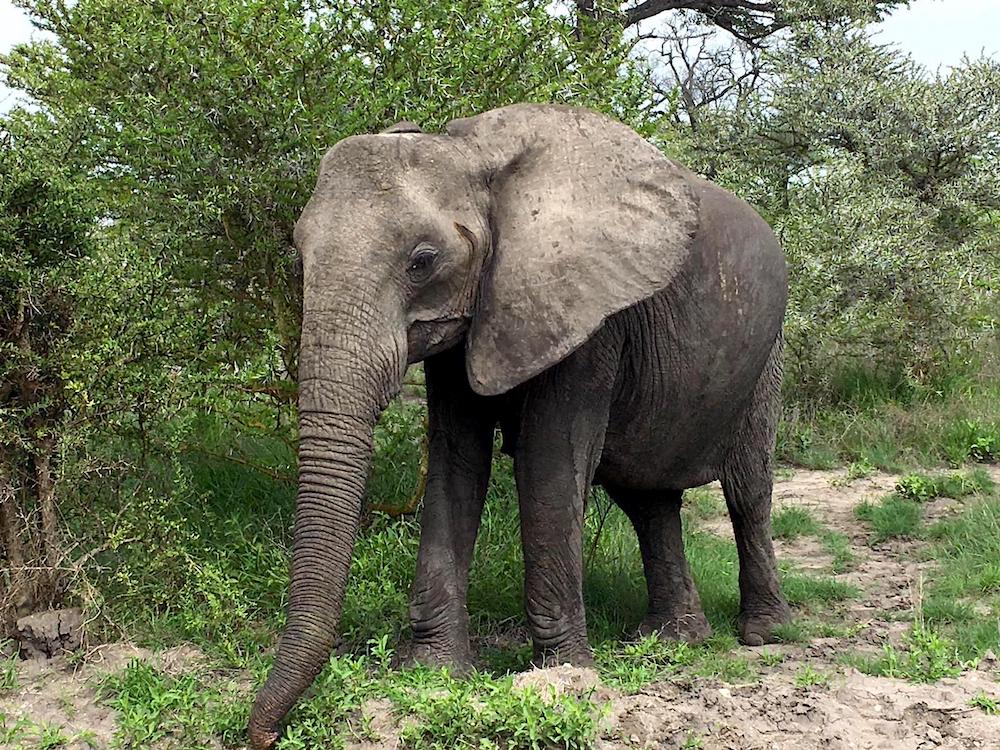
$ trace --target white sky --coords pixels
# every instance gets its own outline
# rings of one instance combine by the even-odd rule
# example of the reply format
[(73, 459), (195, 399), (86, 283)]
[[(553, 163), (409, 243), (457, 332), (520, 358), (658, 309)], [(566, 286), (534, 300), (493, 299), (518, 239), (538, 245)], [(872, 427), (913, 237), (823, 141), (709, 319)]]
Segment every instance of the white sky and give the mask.
[(975, 60), (983, 53), (994, 58), (1000, 56), (1000, 0), (914, 0), (909, 8), (896, 11), (881, 24), (876, 39), (884, 43), (890, 43), (908, 52), (917, 61), (933, 71), (939, 67), (960, 64), (964, 53)]
[[(990, 56), (1000, 56), (1000, 0), (914, 0), (909, 8), (897, 11), (880, 25), (877, 38), (884, 43), (891, 43), (910, 53), (916, 61), (933, 70), (941, 66), (956, 65), (965, 53), (974, 58), (983, 53)], [(21, 8), (16, 8), (11, 0), (0, 0), (0, 52), (7, 52), (14, 44), (29, 40), (40, 33), (31, 26)], [(0, 83), (0, 113), (7, 111), (15, 102), (15, 96)]]

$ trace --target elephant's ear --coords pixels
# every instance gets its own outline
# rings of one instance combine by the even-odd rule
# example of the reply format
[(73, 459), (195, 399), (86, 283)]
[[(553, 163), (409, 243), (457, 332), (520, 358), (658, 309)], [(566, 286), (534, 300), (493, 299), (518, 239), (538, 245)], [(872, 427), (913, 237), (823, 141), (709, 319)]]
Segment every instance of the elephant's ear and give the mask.
[(448, 133), (468, 145), (473, 159), (482, 163), (491, 192), (492, 263), (483, 276), (478, 307), (467, 339), (467, 368), (471, 386), (484, 396), (505, 392), (557, 363), (587, 340), (609, 316), (667, 287), (686, 259), (698, 221), (697, 197), (689, 185), (690, 173), (669, 160), (627, 126), (588, 110), (548, 105), (515, 105), (449, 124)]

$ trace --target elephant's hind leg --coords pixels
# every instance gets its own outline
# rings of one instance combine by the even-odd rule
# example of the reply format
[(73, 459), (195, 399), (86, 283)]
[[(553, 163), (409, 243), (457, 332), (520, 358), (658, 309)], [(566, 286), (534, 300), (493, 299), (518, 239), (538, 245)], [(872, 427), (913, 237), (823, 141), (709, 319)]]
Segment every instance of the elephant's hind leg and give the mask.
[(775, 627), (791, 621), (791, 611), (780, 589), (771, 536), (771, 509), (773, 478), (773, 454), (778, 414), (778, 400), (781, 376), (781, 342), (780, 337), (774, 347), (752, 397), (751, 403), (732, 450), (727, 458), (720, 478), (734, 530), (739, 560), (740, 611), (738, 626), (741, 640), (748, 645), (754, 646), (775, 641)]
[(608, 492), (629, 518), (637, 533), (648, 591), (648, 609), (640, 627), (640, 634), (658, 633), (661, 638), (696, 643), (703, 641), (711, 634), (711, 628), (706, 618), (685, 556), (680, 513), (682, 492), (678, 490), (654, 491), (635, 491), (608, 487)]
[(463, 349), (459, 348), (430, 358), (425, 363), (429, 416), (429, 467), (421, 520), (421, 534), (415, 578), (411, 589), (410, 620), (413, 637), (412, 660), (431, 666), (447, 666), (461, 673), (472, 667), (467, 604), (468, 575), (490, 474), (495, 416), (488, 401), (471, 390), (466, 379)]

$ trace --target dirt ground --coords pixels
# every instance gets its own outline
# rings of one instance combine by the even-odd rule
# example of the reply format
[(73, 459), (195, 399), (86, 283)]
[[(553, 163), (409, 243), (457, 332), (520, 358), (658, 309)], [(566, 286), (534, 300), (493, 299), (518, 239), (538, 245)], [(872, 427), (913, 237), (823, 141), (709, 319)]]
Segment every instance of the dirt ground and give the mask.
[[(918, 542), (896, 540), (872, 547), (867, 543), (868, 531), (854, 516), (854, 507), (866, 498), (876, 498), (892, 490), (897, 477), (881, 474), (845, 483), (843, 471), (800, 471), (775, 483), (775, 507), (806, 506), (827, 528), (847, 535), (858, 564), (836, 578), (856, 585), (863, 594), (845, 604), (848, 636), (768, 647), (766, 652), (783, 654), (781, 663), (762, 669), (763, 677), (748, 684), (728, 684), (716, 679), (688, 677), (651, 685), (635, 695), (623, 695), (602, 685), (594, 672), (566, 666), (519, 675), (516, 682), (579, 692), (596, 690), (595, 698), (610, 703), (598, 748), (704, 748), (726, 750), (904, 750), (985, 748), (1000, 750), (1000, 716), (990, 716), (968, 703), (978, 693), (1000, 698), (1000, 661), (988, 655), (976, 670), (929, 685), (866, 675), (844, 666), (837, 658), (849, 652), (879, 649), (885, 640), (897, 641), (907, 629), (924, 580), (934, 563), (918, 561)], [(96, 748), (112, 747), (115, 713), (100, 704), (94, 688), (95, 676), (122, 668), (131, 657), (146, 657), (169, 671), (189, 668), (199, 657), (191, 648), (174, 649), (154, 655), (130, 646), (111, 643), (70, 664), (61, 659), (22, 662), (18, 665), (20, 690), (0, 698), (0, 714), (62, 724), (67, 735), (90, 729)], [(827, 570), (832, 560), (815, 539), (809, 537), (776, 544), (779, 557), (806, 569)], [(375, 702), (364, 707), (382, 741), (351, 745), (354, 750), (390, 750), (398, 747), (397, 722), (387, 702)], [(957, 501), (941, 499), (924, 508), (930, 521), (956, 511)], [(725, 516), (700, 524), (715, 534), (732, 535)], [(825, 678), (807, 686), (800, 677), (805, 668)], [(762, 650), (745, 649), (758, 658)], [(994, 478), (1000, 482), (1000, 469), (994, 469)]]

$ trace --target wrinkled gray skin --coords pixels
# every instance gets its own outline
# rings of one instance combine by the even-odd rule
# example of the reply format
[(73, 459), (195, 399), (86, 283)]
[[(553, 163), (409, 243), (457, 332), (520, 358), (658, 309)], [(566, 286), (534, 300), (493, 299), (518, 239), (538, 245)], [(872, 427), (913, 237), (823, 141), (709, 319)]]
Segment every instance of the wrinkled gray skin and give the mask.
[(300, 362), (300, 470), (288, 618), (271, 673), (259, 694), (249, 723), (252, 747), (269, 748), (286, 713), (323, 667), (334, 644), (378, 416), (398, 389), (407, 363), (425, 360), (430, 424), (430, 464), (410, 614), (416, 659), (461, 669), (470, 665), (466, 595), (469, 568), (490, 472), (492, 436), (498, 423), (515, 464), (526, 572), (526, 610), (538, 661), (590, 662), (582, 594), (582, 524), (588, 487), (600, 483), (631, 520), (639, 539), (650, 597), (642, 629), (696, 642), (710, 632), (684, 556), (679, 510), (683, 490), (720, 478), (734, 527), (740, 563), (740, 634), (745, 644), (762, 645), (791, 614), (779, 588), (770, 536), (771, 472), (780, 371), (781, 324), (788, 292), (784, 259), (771, 230), (747, 204), (667, 159), (627, 127), (588, 110), (544, 105), (515, 105), (449, 124), (444, 135), (422, 134), (406, 122), (383, 134), (347, 137), (322, 160), (317, 187), (294, 230), (304, 264), (304, 313)]

